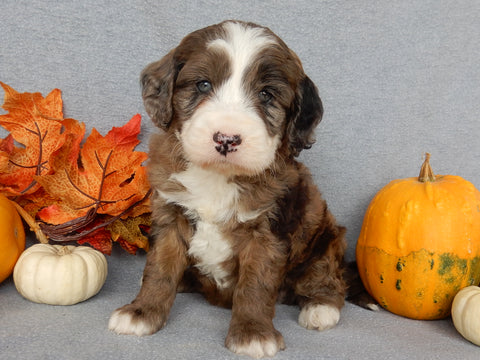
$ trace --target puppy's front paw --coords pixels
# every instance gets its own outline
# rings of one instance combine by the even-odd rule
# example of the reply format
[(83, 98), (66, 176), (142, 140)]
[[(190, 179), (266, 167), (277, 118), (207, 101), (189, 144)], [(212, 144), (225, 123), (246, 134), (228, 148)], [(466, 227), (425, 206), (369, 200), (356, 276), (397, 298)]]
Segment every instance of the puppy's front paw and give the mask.
[(283, 337), (279, 332), (272, 328), (268, 330), (259, 325), (257, 328), (256, 324), (250, 324), (246, 326), (231, 326), (225, 342), (227, 348), (234, 353), (241, 355), (246, 355), (257, 359), (265, 357), (273, 357), (278, 351), (286, 349)]
[(335, 326), (338, 322), (340, 318), (340, 313), (339, 309), (335, 307), (330, 305), (325, 305), (318, 304), (314, 305), (308, 305), (303, 308), (300, 313), (298, 321), (300, 325), (308, 329), (315, 329), (320, 331), (329, 329)]
[(155, 312), (146, 310), (133, 304), (129, 304), (114, 311), (110, 318), (108, 326), (109, 330), (113, 331), (119, 334), (137, 335), (138, 336), (150, 335), (161, 329), (165, 323), (165, 317)]

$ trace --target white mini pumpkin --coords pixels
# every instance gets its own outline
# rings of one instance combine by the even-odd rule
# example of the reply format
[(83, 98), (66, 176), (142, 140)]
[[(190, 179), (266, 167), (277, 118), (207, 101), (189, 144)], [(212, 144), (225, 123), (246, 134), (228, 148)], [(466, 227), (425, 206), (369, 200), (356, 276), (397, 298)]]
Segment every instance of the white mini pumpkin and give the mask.
[(21, 295), (34, 302), (55, 305), (72, 305), (88, 299), (98, 293), (105, 282), (107, 275), (107, 262), (105, 256), (95, 249), (84, 246), (35, 244), (24, 251), (15, 265), (13, 277), (16, 288)]
[(480, 288), (477, 286), (468, 286), (459, 291), (455, 297), (452, 306), (452, 319), (455, 327), (462, 336), (473, 343), (480, 346)]

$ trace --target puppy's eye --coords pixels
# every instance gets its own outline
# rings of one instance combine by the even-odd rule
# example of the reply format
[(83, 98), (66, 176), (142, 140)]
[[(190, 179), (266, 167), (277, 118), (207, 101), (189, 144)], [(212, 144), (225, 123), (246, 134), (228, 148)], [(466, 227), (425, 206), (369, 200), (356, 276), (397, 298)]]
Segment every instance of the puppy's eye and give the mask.
[(207, 93), (211, 91), (212, 87), (211, 83), (210, 82), (206, 80), (198, 81), (196, 85), (198, 90), (202, 93)]
[(261, 102), (265, 104), (267, 104), (271, 102), (273, 98), (273, 96), (270, 92), (266, 90), (261, 90), (258, 95)]

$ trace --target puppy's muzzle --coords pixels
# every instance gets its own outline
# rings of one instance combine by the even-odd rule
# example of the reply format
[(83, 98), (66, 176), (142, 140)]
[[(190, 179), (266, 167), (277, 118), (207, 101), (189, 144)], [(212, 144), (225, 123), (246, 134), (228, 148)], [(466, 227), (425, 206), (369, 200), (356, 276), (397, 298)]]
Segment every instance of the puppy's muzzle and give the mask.
[(238, 150), (238, 146), (242, 143), (241, 135), (229, 135), (223, 134), (217, 131), (213, 136), (213, 141), (216, 143), (215, 148), (221, 155), (225, 156), (229, 153), (234, 152)]

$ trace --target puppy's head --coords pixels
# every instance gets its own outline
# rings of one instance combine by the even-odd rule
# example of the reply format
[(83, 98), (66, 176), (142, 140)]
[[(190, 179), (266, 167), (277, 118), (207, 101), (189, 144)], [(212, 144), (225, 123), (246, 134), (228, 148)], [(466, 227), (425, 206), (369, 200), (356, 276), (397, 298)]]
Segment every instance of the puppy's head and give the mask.
[(176, 135), (181, 143), (186, 160), (197, 165), (237, 174), (258, 174), (272, 165), (280, 152), (285, 156), (297, 156), (302, 149), (310, 147), (314, 141), (314, 129), (321, 119), (323, 108), (315, 86), (305, 74), (299, 59), (279, 38), (268, 29), (249, 23), (228, 21), (193, 32), (184, 38), (180, 44), (162, 59), (145, 67), (141, 77), (144, 103), (147, 112), (157, 126)]

